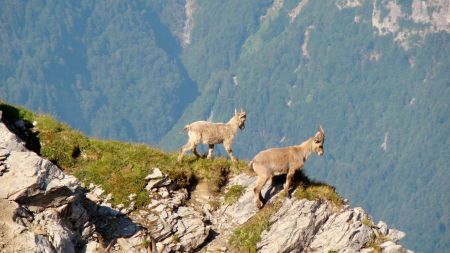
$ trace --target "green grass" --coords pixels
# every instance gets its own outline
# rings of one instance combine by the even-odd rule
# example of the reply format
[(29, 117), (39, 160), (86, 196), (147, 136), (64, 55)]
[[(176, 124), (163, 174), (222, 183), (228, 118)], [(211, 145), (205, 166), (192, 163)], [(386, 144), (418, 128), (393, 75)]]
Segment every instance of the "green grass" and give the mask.
[(261, 240), (261, 234), (264, 230), (268, 230), (271, 224), (269, 220), (271, 215), (273, 215), (281, 206), (283, 197), (278, 197), (269, 203), (262, 209), (245, 223), (241, 226), (233, 231), (233, 233), (229, 239), (229, 244), (233, 247), (239, 252), (248, 252), (255, 253), (257, 249), (256, 247), (257, 243)]
[(338, 208), (342, 207), (344, 204), (343, 200), (336, 191), (334, 187), (324, 183), (310, 180), (305, 174), (301, 171), (295, 174), (294, 180), (294, 184), (296, 184), (296, 191), (294, 195), (297, 199), (320, 200), (326, 200), (332, 203)]
[(366, 215), (364, 218), (363, 216), (362, 223), (362, 224), (370, 228), (376, 227), (375, 226), (375, 225), (373, 221), (369, 218)]
[[(89, 138), (78, 131), (72, 129), (67, 125), (59, 122), (47, 115), (38, 115), (20, 107), (11, 106), (0, 101), (0, 108), (3, 112), (3, 120), (10, 129), (27, 141), (27, 147), (56, 164), (70, 174), (74, 175), (83, 182), (87, 184), (92, 183), (100, 185), (108, 193), (113, 195), (112, 203), (116, 205), (120, 203), (128, 203), (128, 197), (132, 192), (137, 194), (136, 206), (139, 207), (150, 202), (148, 195), (145, 189), (145, 178), (155, 167), (159, 168), (181, 187), (192, 189), (199, 180), (205, 179), (214, 193), (219, 193), (222, 187), (226, 184), (229, 174), (239, 172), (248, 167), (244, 160), (233, 165), (229, 160), (219, 156), (213, 161), (202, 159), (196, 159), (192, 156), (186, 156), (182, 163), (178, 163), (176, 159), (178, 154), (172, 153), (165, 153), (158, 149), (152, 148), (143, 144), (136, 144)], [(21, 118), (25, 123), (25, 131), (14, 126), (14, 122)], [(32, 125), (33, 120), (37, 122), (36, 126)]]
[(245, 187), (241, 185), (234, 185), (229, 188), (229, 189), (224, 195), (224, 202), (227, 204), (232, 204), (236, 202), (242, 195), (245, 191)]

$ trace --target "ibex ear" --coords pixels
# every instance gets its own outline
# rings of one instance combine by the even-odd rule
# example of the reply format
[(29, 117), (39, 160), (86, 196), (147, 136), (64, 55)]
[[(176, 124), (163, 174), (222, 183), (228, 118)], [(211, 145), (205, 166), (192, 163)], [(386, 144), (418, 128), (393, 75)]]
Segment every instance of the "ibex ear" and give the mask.
[(321, 137), (321, 135), (320, 131), (315, 134), (314, 139), (316, 141), (320, 141)]
[(237, 115), (237, 111), (236, 107), (234, 111), (235, 115)]
[(318, 133), (317, 131), (314, 137), (314, 140), (315, 142), (319, 142), (323, 140), (324, 132), (323, 134), (323, 129), (320, 127), (318, 131)]

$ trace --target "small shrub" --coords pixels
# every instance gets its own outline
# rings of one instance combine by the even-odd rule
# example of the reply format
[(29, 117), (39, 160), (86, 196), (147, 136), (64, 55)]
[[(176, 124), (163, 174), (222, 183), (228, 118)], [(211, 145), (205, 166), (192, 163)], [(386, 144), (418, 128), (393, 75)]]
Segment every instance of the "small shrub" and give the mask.
[(172, 237), (172, 241), (176, 243), (179, 243), (180, 241), (180, 237), (178, 235), (174, 234)]
[(370, 219), (366, 216), (367, 217), (363, 217), (362, 222), (362, 224), (370, 228), (376, 227), (375, 226), (375, 225), (371, 219)]
[[(382, 235), (373, 234), (371, 239), (366, 245), (366, 247), (368, 247), (372, 248), (375, 252), (376, 253), (382, 253), (382, 250), (380, 245), (388, 240), (388, 239), (386, 236)], [(363, 219), (363, 223), (364, 225), (364, 221)], [(369, 221), (371, 222), (370, 219)]]
[(220, 201), (217, 200), (217, 199), (213, 199), (208, 202), (208, 203), (213, 210), (215, 210), (219, 209), (221, 205)]

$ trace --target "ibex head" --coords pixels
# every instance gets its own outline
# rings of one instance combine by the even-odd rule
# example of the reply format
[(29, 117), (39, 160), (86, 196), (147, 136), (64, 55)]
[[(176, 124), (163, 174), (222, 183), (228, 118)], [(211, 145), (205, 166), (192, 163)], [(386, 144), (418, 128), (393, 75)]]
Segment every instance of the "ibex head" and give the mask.
[(323, 145), (325, 141), (325, 137), (323, 128), (321, 127), (323, 126), (319, 126), (319, 130), (316, 133), (313, 140), (313, 150), (318, 154), (316, 155), (322, 156), (324, 153)]
[(238, 126), (241, 130), (244, 129), (245, 129), (246, 113), (242, 108), (241, 108), (239, 112), (235, 109), (235, 116), (233, 116), (237, 119), (238, 125)]

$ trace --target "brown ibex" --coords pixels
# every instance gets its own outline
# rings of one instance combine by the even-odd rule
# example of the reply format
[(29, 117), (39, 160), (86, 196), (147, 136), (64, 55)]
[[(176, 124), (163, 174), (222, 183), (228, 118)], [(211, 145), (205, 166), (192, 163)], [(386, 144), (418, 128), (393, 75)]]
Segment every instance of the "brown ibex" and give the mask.
[(302, 169), (305, 161), (309, 158), (312, 153), (315, 153), (321, 157), (324, 153), (323, 145), (325, 140), (324, 129), (320, 126), (318, 131), (315, 136), (310, 138), (299, 145), (286, 147), (268, 149), (258, 153), (249, 164), (249, 167), (253, 169), (257, 174), (258, 178), (254, 191), (256, 204), (259, 209), (263, 206), (262, 200), (264, 200), (261, 194), (261, 191), (263, 187), (268, 180), (272, 183), (272, 177), (276, 175), (287, 174), (286, 181), (284, 185), (284, 191), (287, 197), (290, 185), (295, 172)]
[(223, 144), (232, 161), (235, 162), (236, 160), (231, 149), (231, 145), (238, 129), (245, 129), (246, 113), (242, 108), (238, 113), (235, 109), (235, 115), (226, 123), (216, 123), (205, 121), (197, 121), (185, 126), (183, 130), (187, 131), (189, 138), (187, 144), (182, 147), (178, 160), (181, 162), (186, 152), (191, 150), (196, 157), (200, 157), (195, 147), (200, 144), (209, 144), (209, 149), (207, 158), (213, 160), (213, 154), (214, 144)]

